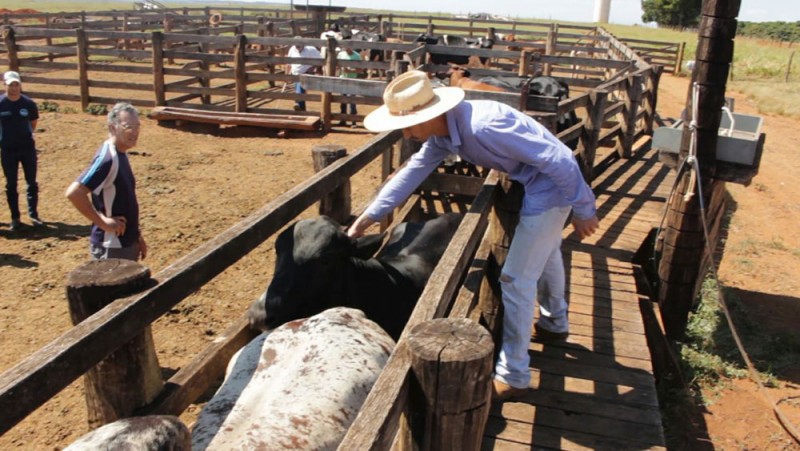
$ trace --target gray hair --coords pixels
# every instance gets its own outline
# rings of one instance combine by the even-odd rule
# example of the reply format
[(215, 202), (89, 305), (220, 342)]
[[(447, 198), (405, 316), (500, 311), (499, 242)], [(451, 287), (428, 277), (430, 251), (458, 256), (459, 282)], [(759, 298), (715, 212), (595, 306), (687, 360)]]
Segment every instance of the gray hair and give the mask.
[(139, 112), (132, 104), (125, 102), (119, 102), (112, 107), (107, 116), (107, 121), (108, 125), (118, 125), (120, 121), (119, 120), (119, 115), (123, 112), (128, 112), (129, 114), (138, 116)]

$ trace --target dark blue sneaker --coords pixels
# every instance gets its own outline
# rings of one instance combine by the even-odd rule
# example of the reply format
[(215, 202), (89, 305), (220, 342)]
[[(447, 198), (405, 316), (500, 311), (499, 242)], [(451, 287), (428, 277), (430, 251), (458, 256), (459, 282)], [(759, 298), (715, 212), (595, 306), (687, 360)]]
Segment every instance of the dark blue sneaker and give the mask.
[(41, 227), (45, 225), (43, 221), (37, 216), (31, 216), (30, 218), (33, 226), (36, 227)]
[(19, 231), (21, 229), (22, 225), (20, 220), (18, 219), (12, 219), (10, 226), (10, 230), (13, 232)]

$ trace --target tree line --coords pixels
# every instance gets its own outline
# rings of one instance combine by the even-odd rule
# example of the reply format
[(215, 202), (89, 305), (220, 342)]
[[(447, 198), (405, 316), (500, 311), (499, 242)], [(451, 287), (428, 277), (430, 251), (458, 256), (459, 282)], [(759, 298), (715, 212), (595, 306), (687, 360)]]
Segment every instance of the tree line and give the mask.
[[(660, 26), (666, 27), (695, 28), (699, 25), (700, 16), (702, 4), (702, 0), (641, 0), (643, 12), (642, 22), (655, 22)], [(754, 22), (738, 21), (736, 36), (740, 36), (767, 39), (792, 43), (800, 41), (800, 21), (792, 22), (775, 21), (771, 22)]]

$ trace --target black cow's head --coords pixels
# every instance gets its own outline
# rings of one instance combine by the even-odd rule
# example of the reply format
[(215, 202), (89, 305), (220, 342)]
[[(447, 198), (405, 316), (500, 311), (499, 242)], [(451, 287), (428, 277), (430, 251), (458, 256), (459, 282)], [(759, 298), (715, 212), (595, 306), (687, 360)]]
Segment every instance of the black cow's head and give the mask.
[(419, 42), (427, 44), (434, 45), (441, 44), (442, 42), (441, 43), (442, 38), (440, 37), (429, 35), (422, 33), (413, 41), (415, 42)]
[(322, 216), (318, 218), (298, 221), (280, 234), (275, 243), (276, 261), (273, 278), (265, 293), (251, 305), (248, 315), (251, 326), (263, 330), (269, 330), (289, 321), (311, 316), (337, 304), (342, 296), (341, 289), (344, 279), (343, 272), (351, 258), (368, 258), (376, 252), (381, 243), (381, 237), (376, 235), (355, 239), (348, 237), (338, 224), (328, 217)]

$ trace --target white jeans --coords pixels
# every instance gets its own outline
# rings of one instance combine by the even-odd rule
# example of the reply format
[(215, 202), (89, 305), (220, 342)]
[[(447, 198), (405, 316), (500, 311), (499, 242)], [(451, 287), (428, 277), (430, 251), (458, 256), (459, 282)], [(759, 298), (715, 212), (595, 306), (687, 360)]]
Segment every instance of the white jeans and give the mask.
[(565, 272), (561, 252), (561, 233), (572, 207), (558, 207), (537, 215), (520, 217), (500, 278), (504, 310), (503, 323), (502, 345), (495, 371), (495, 378), (511, 386), (520, 388), (527, 387), (530, 381), (529, 359), (528, 350), (530, 342), (536, 301), (538, 297), (540, 313), (539, 326), (553, 332), (568, 332), (567, 305), (565, 298)]

